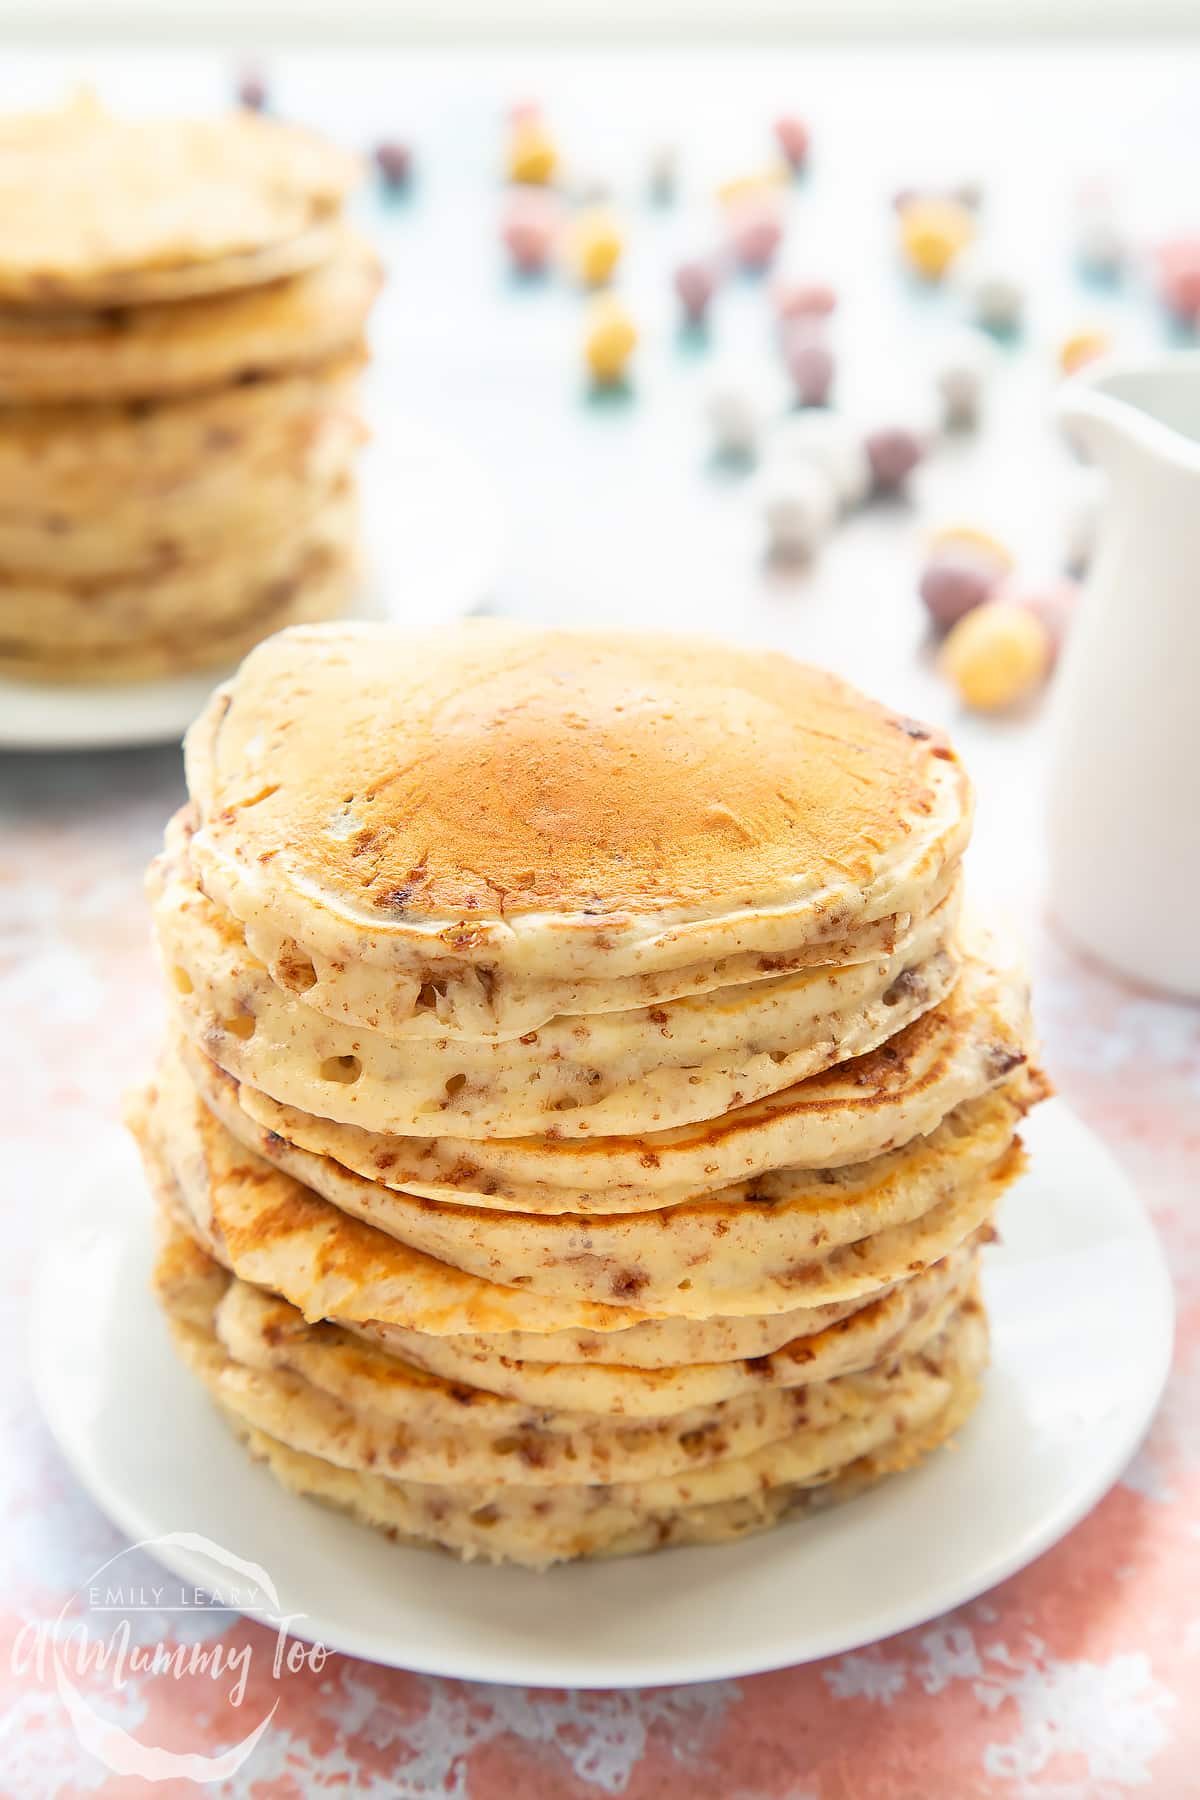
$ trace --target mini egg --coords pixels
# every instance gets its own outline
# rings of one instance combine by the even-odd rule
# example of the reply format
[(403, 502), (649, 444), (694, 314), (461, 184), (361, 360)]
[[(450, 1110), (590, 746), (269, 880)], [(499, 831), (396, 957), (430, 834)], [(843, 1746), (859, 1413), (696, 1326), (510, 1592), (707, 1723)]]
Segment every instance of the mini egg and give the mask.
[(1160, 298), (1171, 313), (1183, 322), (1194, 324), (1200, 317), (1200, 235), (1175, 238), (1159, 246), (1155, 254)]
[(931, 558), (922, 572), (917, 590), (936, 631), (946, 632), (968, 613), (992, 598), (998, 585), (997, 572), (983, 563), (950, 555)]
[(786, 280), (776, 283), (772, 293), (772, 300), (777, 318), (782, 323), (824, 318), (832, 314), (837, 307), (837, 295), (835, 290), (826, 283)]
[(843, 415), (833, 411), (813, 409), (789, 414), (771, 431), (768, 447), (772, 463), (777, 465), (793, 461), (809, 463), (821, 470), (833, 488), (840, 507), (845, 511), (860, 503), (869, 490), (872, 478), (869, 463), (860, 434)]
[(784, 360), (796, 400), (802, 407), (824, 407), (829, 400), (835, 373), (835, 362), (832, 352), (824, 343), (808, 338), (796, 339), (793, 334), (792, 341), (784, 346)]
[(1057, 360), (1061, 373), (1069, 376), (1106, 353), (1113, 347), (1110, 334), (1099, 328), (1086, 328), (1068, 336), (1059, 347)]
[(969, 208), (947, 198), (917, 198), (902, 206), (899, 213), (901, 250), (914, 271), (926, 280), (936, 281), (942, 279), (955, 259), (971, 240), (975, 229), (974, 215)]
[(406, 186), (411, 178), (413, 161), (411, 149), (406, 143), (395, 139), (379, 142), (374, 151), (374, 162), (384, 186), (391, 190), (398, 190)]
[(658, 204), (665, 205), (673, 201), (678, 191), (680, 175), (680, 154), (678, 145), (668, 140), (653, 145), (647, 160), (647, 188), (651, 198)]
[(614, 216), (607, 209), (590, 209), (578, 215), (572, 222), (566, 238), (565, 252), (568, 263), (578, 280), (585, 286), (601, 286), (610, 280), (622, 255), (624, 239)]
[(837, 511), (837, 498), (831, 483), (820, 469), (810, 463), (790, 462), (772, 467), (764, 474), (760, 495), (760, 502), (769, 548), (772, 554), (783, 557), (811, 557), (831, 534)]
[(776, 119), (773, 126), (773, 134), (779, 150), (790, 170), (798, 173), (807, 163), (810, 146), (810, 135), (808, 127), (802, 119), (792, 114), (785, 114)]
[(941, 405), (944, 425), (951, 430), (972, 429), (978, 422), (987, 375), (991, 366), (993, 347), (980, 333), (964, 328), (961, 332), (955, 333), (940, 350), (934, 366), (934, 382)]
[(909, 428), (897, 426), (877, 429), (866, 436), (864, 445), (876, 491), (894, 493), (903, 490), (910, 475), (924, 457), (924, 444), (921, 437)]
[(757, 455), (765, 427), (766, 409), (758, 384), (742, 373), (735, 371), (719, 371), (711, 382), (706, 399), (706, 412), (717, 454), (728, 459), (745, 460)]
[(561, 213), (557, 200), (545, 191), (525, 190), (514, 194), (505, 210), (501, 225), (501, 235), (515, 268), (526, 274), (540, 273), (548, 267), (559, 234)]
[(969, 314), (975, 323), (990, 331), (1006, 333), (1015, 331), (1021, 324), (1025, 307), (1025, 290), (1023, 285), (1003, 263), (980, 257), (973, 252), (956, 271), (956, 278), (960, 279)]
[(241, 71), (236, 84), (236, 100), (238, 105), (246, 110), (257, 112), (266, 111), (269, 99), (268, 87), (262, 70), (255, 67), (247, 67)]
[(673, 285), (687, 321), (695, 326), (703, 323), (717, 285), (716, 274), (711, 260), (691, 259), (678, 265), (673, 275)]
[(984, 528), (968, 523), (953, 523), (939, 526), (927, 534), (926, 543), (929, 556), (958, 555), (974, 557), (993, 566), (998, 577), (1009, 573), (1013, 566), (1013, 554), (1002, 541)]
[(547, 185), (553, 180), (559, 165), (559, 155), (556, 144), (538, 115), (516, 121), (513, 125), (507, 149), (507, 174), (513, 182), (526, 185)]
[(1075, 256), (1080, 267), (1085, 273), (1110, 280), (1120, 273), (1128, 258), (1128, 246), (1118, 220), (1109, 209), (1090, 205), (1082, 210), (1075, 226)]
[(730, 209), (729, 230), (732, 248), (738, 262), (747, 271), (759, 273), (771, 264), (782, 240), (783, 229), (778, 207), (772, 199), (742, 201)]
[(584, 343), (584, 352), (593, 383), (599, 387), (618, 387), (625, 381), (629, 362), (637, 343), (638, 332), (628, 311), (614, 296), (606, 295), (594, 300), (588, 315)]
[(950, 632), (941, 651), (939, 667), (967, 706), (978, 711), (999, 711), (1015, 705), (1029, 697), (1044, 682), (1052, 660), (1052, 645), (1046, 626), (1029, 608), (1001, 599), (993, 599), (963, 616)]
[(1023, 587), (1013, 583), (1005, 586), (999, 597), (1031, 612), (1045, 629), (1049, 644), (1049, 667), (1053, 667), (1059, 657), (1074, 620), (1081, 594), (1081, 585), (1075, 580), (1061, 579), (1041, 585)]

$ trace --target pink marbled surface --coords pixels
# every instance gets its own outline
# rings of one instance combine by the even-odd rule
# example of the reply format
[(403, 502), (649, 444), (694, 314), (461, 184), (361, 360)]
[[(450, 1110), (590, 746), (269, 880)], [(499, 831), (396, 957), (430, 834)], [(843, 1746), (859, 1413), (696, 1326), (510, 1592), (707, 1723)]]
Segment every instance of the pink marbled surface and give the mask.
[[(1081, 962), (1037, 925), (1016, 881), (1009, 897), (1032, 923), (1040, 1026), (1059, 1089), (1107, 1141), (1149, 1200), (1168, 1248), (1179, 1295), (1179, 1344), (1168, 1398), (1132, 1468), (1085, 1522), (1032, 1567), (968, 1607), (876, 1647), (779, 1673), (692, 1687), (597, 1694), (505, 1689), (402, 1674), (334, 1655), (323, 1671), (285, 1681), (269, 1732), (240, 1773), (214, 1791), (268, 1800), (325, 1792), (471, 1800), (695, 1797), (699, 1800), (1100, 1800), (1147, 1793), (1177, 1800), (1200, 1792), (1200, 1186), (1200, 1012), (1133, 992)], [(52, 1618), (68, 1593), (122, 1541), (69, 1475), (38, 1416), (24, 1370), (23, 1335), (31, 1268), (95, 1143), (113, 1128), (122, 1088), (145, 1068), (161, 1019), (140, 893), (141, 873), (180, 789), (177, 752), (165, 750), (100, 758), (4, 761), (0, 872), (6, 1228), (0, 1346), (5, 1407), (0, 1499), (4, 1570), (0, 1607), (0, 1792), (25, 1800), (45, 1794), (119, 1796), (144, 1791), (141, 1782), (109, 1774), (81, 1748), (52, 1685), (12, 1671), (11, 1646), (24, 1620)], [(133, 1681), (120, 1714), (142, 1740), (197, 1748), (221, 1739), (204, 1683)], [(270, 1659), (265, 1631), (228, 1615), (209, 1615), (205, 1629)], [(156, 1793), (195, 1791), (168, 1781)]]

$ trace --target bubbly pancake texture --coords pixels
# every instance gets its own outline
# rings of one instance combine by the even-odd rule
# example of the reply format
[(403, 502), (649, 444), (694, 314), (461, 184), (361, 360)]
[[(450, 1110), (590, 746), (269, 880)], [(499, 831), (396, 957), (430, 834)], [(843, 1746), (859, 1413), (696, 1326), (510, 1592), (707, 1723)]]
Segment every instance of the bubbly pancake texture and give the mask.
[(626, 1013), (563, 1016), (515, 1040), (397, 1038), (327, 1019), (301, 995), (280, 987), (248, 951), (238, 928), (195, 886), (179, 842), (155, 868), (149, 884), (159, 946), (183, 1030), (237, 1075), (282, 1101), (376, 1131), (423, 1136), (435, 1114), (445, 1130), (474, 1138), (551, 1130), (568, 1137), (660, 1130), (710, 1117), (783, 1088), (875, 1047), (947, 996), (959, 969), (955, 938), (957, 895), (915, 926), (891, 955), (841, 968), (819, 967)]
[[(344, 958), (436, 979), (439, 957), (490, 972), (625, 975), (753, 949), (766, 954), (817, 939), (852, 937), (856, 927), (901, 912), (921, 912), (969, 831), (968, 785), (943, 737), (870, 702), (834, 677), (781, 657), (668, 637), (539, 632), (515, 624), (479, 621), (425, 637), (362, 625), (301, 632), (264, 646), (214, 699), (187, 739), (188, 782), (200, 816), (192, 851), (205, 892), (252, 930), (292, 940), (315, 963)], [(311, 728), (317, 717), (338, 722), (330, 737)]]

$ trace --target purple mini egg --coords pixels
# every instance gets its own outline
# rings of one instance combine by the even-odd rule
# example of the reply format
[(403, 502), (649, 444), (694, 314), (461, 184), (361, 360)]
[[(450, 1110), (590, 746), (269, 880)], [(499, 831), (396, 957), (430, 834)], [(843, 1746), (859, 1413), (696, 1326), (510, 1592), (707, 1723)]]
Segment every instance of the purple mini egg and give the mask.
[(268, 101), (268, 91), (265, 78), (261, 70), (253, 67), (247, 67), (240, 72), (236, 87), (237, 104), (244, 109), (257, 112), (265, 111)]
[(956, 556), (940, 555), (930, 560), (922, 572), (918, 591), (937, 632), (946, 632), (968, 613), (992, 597), (998, 584), (998, 570), (979, 561)]
[(398, 189), (408, 184), (412, 171), (412, 152), (408, 145), (398, 140), (384, 140), (377, 145), (374, 152), (374, 163), (385, 186), (391, 189)]
[(790, 342), (785, 348), (785, 361), (796, 399), (803, 406), (823, 406), (828, 403), (834, 379), (835, 365), (833, 354), (825, 344), (809, 338)]
[(883, 492), (895, 492), (903, 488), (909, 476), (921, 461), (924, 453), (924, 446), (920, 437), (912, 430), (902, 427), (889, 427), (879, 429), (867, 435), (864, 444), (876, 489)]
[(693, 324), (703, 323), (716, 287), (716, 276), (712, 263), (697, 258), (682, 263), (676, 268), (673, 279), (674, 287), (687, 320)]

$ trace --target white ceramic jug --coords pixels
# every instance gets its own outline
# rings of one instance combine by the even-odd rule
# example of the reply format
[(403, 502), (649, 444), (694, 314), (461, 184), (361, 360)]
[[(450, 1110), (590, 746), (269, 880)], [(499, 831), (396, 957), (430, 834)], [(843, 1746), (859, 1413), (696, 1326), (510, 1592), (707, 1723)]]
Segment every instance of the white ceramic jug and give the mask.
[(1185, 351), (1135, 365), (1099, 364), (1067, 383), (1057, 410), (1070, 437), (1107, 475), (1111, 489), (1082, 603), (1056, 684), (1048, 800), (1050, 905), (1065, 931), (1078, 945), (1136, 980), (1191, 998), (1200, 998), (1200, 354)]

